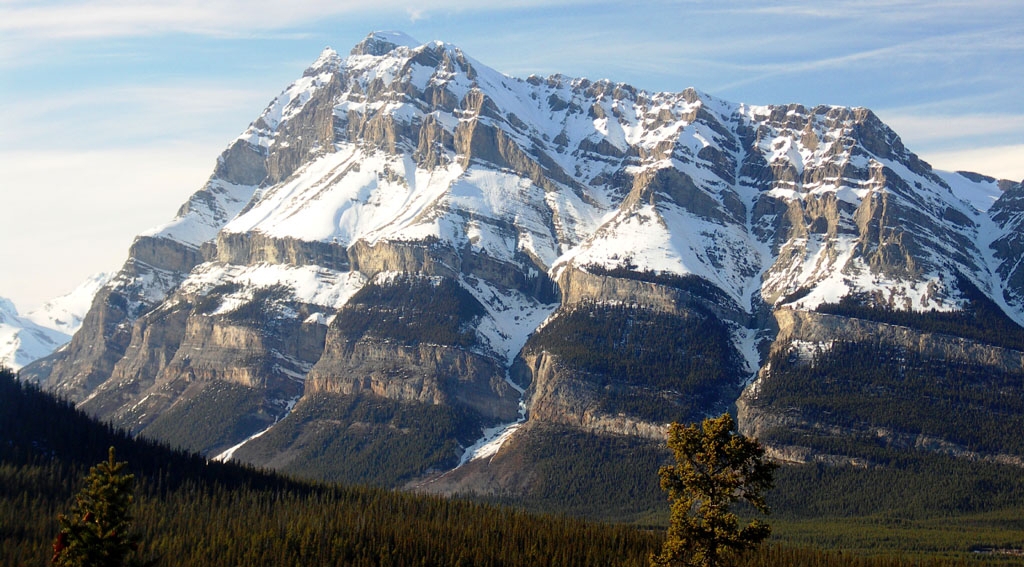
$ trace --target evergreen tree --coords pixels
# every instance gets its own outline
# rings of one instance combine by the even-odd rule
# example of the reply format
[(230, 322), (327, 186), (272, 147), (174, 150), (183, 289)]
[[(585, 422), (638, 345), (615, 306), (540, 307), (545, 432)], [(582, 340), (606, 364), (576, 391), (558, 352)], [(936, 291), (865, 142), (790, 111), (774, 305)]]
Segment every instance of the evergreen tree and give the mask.
[(134, 496), (134, 475), (124, 472), (128, 463), (115, 461), (115, 449), (110, 446), (108, 460), (92, 467), (85, 479), (85, 486), (75, 495), (75, 502), (69, 514), (59, 514), (58, 519), (61, 529), (53, 544), (54, 554), (51, 562), (57, 567), (117, 567), (140, 564), (134, 559), (140, 538), (131, 532), (133, 521), (131, 510)]
[(671, 506), (670, 523), (661, 555), (651, 557), (651, 567), (671, 566), (718, 567), (731, 564), (741, 552), (754, 548), (770, 535), (770, 525), (756, 519), (740, 530), (738, 516), (730, 509), (734, 503), (745, 501), (764, 514), (769, 512), (764, 495), (773, 485), (774, 464), (765, 460), (764, 451), (759, 443), (734, 431), (736, 423), (728, 413), (719, 417), (706, 419), (699, 425), (670, 424), (668, 446), (674, 453), (676, 464), (662, 467), (659, 472), (662, 488), (667, 491)]

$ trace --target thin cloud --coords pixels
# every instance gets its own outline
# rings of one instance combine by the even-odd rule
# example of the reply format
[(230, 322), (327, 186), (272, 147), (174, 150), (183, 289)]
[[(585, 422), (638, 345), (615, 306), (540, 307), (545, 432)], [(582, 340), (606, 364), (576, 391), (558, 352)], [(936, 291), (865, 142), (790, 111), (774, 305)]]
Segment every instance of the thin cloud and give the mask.
[(274, 95), (262, 90), (249, 90), (206, 83), (190, 85), (128, 85), (81, 90), (27, 99), (23, 98), (3, 105), (0, 117), (6, 128), (0, 133), (0, 148), (29, 147), (75, 147), (87, 140), (91, 146), (123, 146), (127, 140), (141, 138), (152, 140), (197, 139), (216, 141), (219, 146), (227, 143), (232, 135), (238, 134), (257, 116)]
[(1024, 181), (1024, 144), (1016, 145), (992, 146), (941, 152), (928, 152), (919, 155), (935, 168), (948, 171), (970, 171), (980, 173), (1001, 179), (1006, 179), (1014, 181)]
[(1005, 28), (1000, 29), (936, 35), (874, 48), (809, 59), (783, 62), (735, 64), (732, 68), (746, 71), (746, 77), (717, 86), (719, 90), (725, 91), (757, 83), (773, 77), (809, 73), (831, 69), (849, 69), (854, 66), (869, 66), (889, 67), (936, 62), (948, 63), (954, 60), (970, 59), (995, 50), (1017, 51), (1024, 47), (1019, 40), (1003, 41), (1002, 37), (1015, 35), (1016, 29)]
[(12, 119), (21, 116), (42, 116), (58, 111), (74, 109), (85, 109), (103, 104), (118, 105), (137, 102), (156, 107), (173, 107), (185, 114), (209, 114), (267, 98), (267, 92), (259, 93), (243, 89), (207, 84), (188, 85), (126, 85), (114, 87), (99, 87), (24, 101), (7, 109)]
[[(999, 13), (1016, 14), (1020, 4), (1014, 0), (954, 0), (950, 1), (934, 0), (858, 0), (822, 2), (816, 1), (763, 4), (747, 4), (743, 2), (726, 2), (719, 5), (720, 11), (736, 14), (774, 16), (789, 18), (803, 18), (821, 20), (865, 20), (879, 24), (919, 23), (925, 21), (944, 22), (969, 20), (974, 21), (991, 21), (991, 15)], [(959, 20), (950, 20), (954, 15)]]
[(925, 115), (904, 115), (881, 113), (885, 121), (904, 138), (911, 138), (926, 143), (936, 143), (966, 138), (991, 137), (1007, 135), (1015, 135), (1024, 130), (1024, 115), (1014, 114), (972, 114), (950, 115), (937, 114)]
[(494, 4), (465, 0), (446, 0), (427, 3), (410, 0), (386, 0), (370, 3), (359, 0), (314, 0), (285, 3), (274, 0), (200, 0), (166, 1), (142, 0), (127, 3), (110, 0), (91, 0), (68, 2), (14, 0), (0, 3), (0, 69), (34, 64), (40, 51), (54, 50), (53, 44), (92, 42), (115, 39), (153, 37), (174, 34), (182, 34), (221, 39), (287, 38), (300, 39), (309, 37), (302, 28), (320, 24), (331, 19), (376, 17), (416, 23), (437, 14), (481, 14), (596, 3), (585, 0), (523, 0)]
[[(883, 113), (887, 116), (899, 117), (904, 116), (914, 117), (940, 115), (951, 115), (951, 109), (970, 108), (974, 109), (991, 108), (1000, 108), (1007, 100), (1015, 100), (1019, 93), (1019, 89), (1009, 88), (1001, 90), (989, 90), (981, 92), (968, 92), (959, 96), (945, 97), (935, 100), (924, 102), (876, 109), (879, 113)], [(981, 112), (975, 112), (972, 114), (981, 114)]]
[(33, 2), (11, 2), (0, 5), (0, 33), (13, 34), (23, 37), (57, 39), (141, 36), (163, 33), (189, 33), (218, 36), (283, 29), (331, 17), (353, 14), (388, 13), (407, 13), (417, 20), (430, 12), (461, 11), (469, 12), (502, 11), (534, 7), (582, 4), (584, 0), (521, 0), (494, 6), (468, 0), (449, 0), (427, 3), (409, 0), (387, 0), (376, 2), (323, 0), (289, 3), (267, 0), (142, 1), (127, 3), (104, 0), (93, 0), (73, 3)]

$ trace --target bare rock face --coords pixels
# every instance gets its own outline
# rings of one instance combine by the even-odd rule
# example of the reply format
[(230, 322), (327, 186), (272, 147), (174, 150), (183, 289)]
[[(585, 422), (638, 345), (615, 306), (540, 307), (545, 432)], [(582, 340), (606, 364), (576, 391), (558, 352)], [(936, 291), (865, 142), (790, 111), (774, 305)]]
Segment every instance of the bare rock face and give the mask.
[(141, 236), (134, 241), (129, 252), (130, 256), (140, 265), (150, 269), (174, 273), (186, 273), (204, 260), (199, 249), (170, 239), (148, 236)]
[[(136, 320), (133, 326), (131, 340), (124, 352), (124, 356), (116, 363), (108, 379), (94, 389), (90, 397), (79, 406), (84, 410), (99, 415), (110, 416), (115, 419), (128, 406), (133, 405), (144, 396), (146, 391), (153, 386), (157, 378), (175, 356), (181, 343), (191, 309), (187, 304), (170, 310), (159, 309), (146, 314)], [(135, 424), (122, 424), (130, 428)]]
[[(714, 286), (698, 278), (684, 278), (658, 277), (652, 274), (631, 273), (627, 270), (616, 272), (616, 276), (606, 274), (593, 267), (582, 269), (572, 268), (564, 270), (560, 276), (559, 285), (562, 292), (562, 305), (567, 307), (596, 301), (640, 305), (659, 311), (671, 313), (683, 313), (687, 310), (696, 307), (712, 312), (720, 319), (742, 325), (747, 322), (749, 315)], [(598, 273), (591, 273), (588, 269)]]
[(532, 422), (563, 425), (598, 435), (625, 435), (662, 441), (667, 435), (666, 423), (650, 422), (622, 412), (610, 413), (601, 409), (601, 401), (605, 396), (604, 389), (587, 380), (580, 380), (573, 368), (560, 363), (557, 356), (543, 352), (524, 356), (523, 363), (533, 379), (531, 386), (529, 411)]
[(361, 240), (353, 244), (349, 252), (354, 269), (358, 270), (369, 277), (386, 272), (411, 273), (419, 273), (432, 276), (449, 277), (456, 277), (461, 260), (455, 250), (434, 242), (380, 242), (373, 245)]
[(960, 337), (920, 331), (907, 327), (814, 312), (790, 309), (779, 309), (774, 313), (779, 325), (779, 331), (773, 348), (778, 349), (797, 341), (814, 344), (821, 344), (833, 341), (858, 342), (874, 341), (917, 352), (927, 358), (990, 366), (1008, 372), (1024, 372), (1024, 352), (989, 345)]
[(335, 243), (303, 240), (292, 238), (275, 238), (259, 232), (250, 233), (222, 232), (217, 236), (215, 261), (236, 265), (253, 265), (262, 263), (281, 264), (296, 266), (316, 266), (345, 273), (350, 268), (348, 249)]
[(406, 346), (383, 341), (363, 340), (351, 344), (332, 333), (328, 338), (323, 355), (306, 377), (305, 394), (330, 393), (350, 395), (366, 393), (397, 401), (439, 405), (457, 405), (471, 409), (489, 421), (513, 421), (518, 411), (518, 394), (504, 379), (504, 369), (494, 361), (450, 346), (425, 344)]
[[(143, 315), (133, 325), (131, 342), (107, 379), (80, 405), (84, 410), (101, 415), (132, 431), (145, 433), (151, 423), (187, 400), (181, 397), (187, 392), (196, 395), (204, 390), (203, 384), (222, 383), (238, 386), (255, 398), (265, 400), (259, 410), (271, 419), (281, 417), (285, 402), (297, 399), (302, 393), (302, 384), (296, 378), (305, 374), (322, 353), (326, 329), (320, 324), (303, 324), (290, 318), (282, 318), (273, 298), (257, 297), (248, 305), (225, 315), (211, 315), (193, 305), (194, 298), (178, 296), (174, 302)], [(177, 442), (189, 444), (188, 438), (176, 438)], [(207, 302), (216, 297), (207, 296)]]
[(316, 90), (300, 111), (290, 120), (284, 123), (277, 131), (275, 142), (269, 146), (266, 161), (266, 183), (272, 185), (287, 179), (294, 171), (321, 152), (325, 152), (331, 147), (335, 134), (333, 102), (340, 92), (341, 88), (340, 78), (334, 74), (327, 84)]
[(470, 277), (481, 279), (501, 288), (515, 290), (545, 302), (553, 301), (556, 286), (532, 259), (524, 255), (517, 255), (512, 262), (504, 261), (485, 254), (475, 252), (470, 248), (459, 250), (435, 241), (385, 241), (372, 244), (360, 239), (347, 250), (352, 268), (371, 278), (379, 274), (393, 272), (408, 274), (420, 274), (448, 278)]
[(219, 178), (237, 185), (259, 185), (267, 176), (266, 153), (265, 149), (240, 139), (231, 144), (218, 160), (214, 175)]

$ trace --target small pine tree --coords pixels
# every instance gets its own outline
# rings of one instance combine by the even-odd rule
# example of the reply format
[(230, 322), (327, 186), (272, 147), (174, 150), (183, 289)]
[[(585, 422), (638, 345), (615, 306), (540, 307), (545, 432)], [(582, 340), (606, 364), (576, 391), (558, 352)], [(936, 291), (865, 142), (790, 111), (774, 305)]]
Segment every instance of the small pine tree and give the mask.
[(728, 413), (719, 417), (706, 419), (699, 425), (682, 426), (676, 422), (670, 425), (668, 445), (675, 455), (676, 465), (662, 467), (659, 471), (662, 488), (667, 491), (671, 505), (671, 519), (661, 555), (651, 557), (651, 567), (717, 567), (728, 565), (741, 552), (754, 548), (770, 535), (770, 526), (756, 519), (740, 530), (738, 517), (729, 508), (738, 501), (745, 501), (764, 514), (769, 513), (764, 494), (772, 487), (775, 465), (765, 460), (764, 450), (758, 442), (733, 431), (736, 423)]
[(85, 486), (77, 493), (70, 513), (58, 515), (60, 531), (53, 544), (52, 564), (59, 567), (120, 567), (139, 564), (135, 557), (140, 537), (132, 533), (133, 517), (131, 511), (134, 495), (134, 475), (125, 472), (128, 463), (115, 461), (115, 449), (110, 447), (108, 460), (92, 467), (85, 479)]

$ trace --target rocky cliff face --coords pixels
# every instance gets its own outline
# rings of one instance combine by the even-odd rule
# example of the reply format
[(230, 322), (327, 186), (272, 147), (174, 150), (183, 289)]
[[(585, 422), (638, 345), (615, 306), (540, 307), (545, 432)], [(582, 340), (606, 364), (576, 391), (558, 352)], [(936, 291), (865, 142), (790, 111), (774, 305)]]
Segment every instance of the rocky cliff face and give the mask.
[(504, 361), (473, 349), (479, 343), (471, 327), (484, 310), (476, 299), (450, 279), (425, 278), (421, 277), (368, 284), (336, 316), (329, 329), (325, 346), (305, 379), (306, 394), (329, 393), (351, 396), (366, 393), (401, 402), (462, 407), (488, 421), (510, 421), (516, 418), (519, 394), (514, 384), (508, 381)]
[[(859, 318), (780, 308), (774, 312), (780, 327), (768, 362), (736, 403), (741, 432), (762, 440), (779, 461), (797, 463), (819, 462), (835, 465), (878, 466), (881, 450), (937, 453), (969, 459), (1021, 465), (1024, 461), (1019, 444), (1006, 442), (999, 433), (1019, 420), (1020, 379), (1024, 374), (1024, 353), (1019, 348), (1008, 348), (951, 334)], [(929, 316), (923, 316), (915, 322), (929, 327)]]
[(305, 392), (312, 394), (324, 392), (347, 395), (366, 393), (398, 401), (440, 405), (465, 405), (490, 420), (511, 421), (516, 417), (518, 394), (504, 380), (504, 370), (491, 360), (484, 359), (454, 348), (437, 345), (398, 346), (385, 343), (360, 342), (355, 344), (340, 344), (330, 341), (323, 356), (307, 377)]
[[(775, 310), (775, 316), (779, 324), (779, 330), (773, 348), (777, 350), (789, 347), (795, 343), (817, 345), (832, 342), (878, 342), (917, 352), (926, 358), (989, 366), (1002, 371), (1017, 372), (1024, 370), (1024, 353), (948, 334), (921, 331), (910, 327), (828, 314), (788, 309)], [(796, 357), (806, 359), (807, 350), (795, 352)]]
[[(667, 433), (664, 423), (648, 421), (639, 416), (610, 411), (601, 407), (601, 402), (606, 396), (603, 388), (584, 377), (577, 376), (574, 368), (561, 362), (558, 356), (543, 351), (538, 354), (530, 354), (523, 357), (524, 368), (532, 378), (529, 410), (531, 421), (538, 423), (562, 425), (590, 433), (624, 435), (664, 441)], [(667, 399), (662, 401), (667, 405), (671, 401)]]
[[(563, 77), (515, 79), (489, 69), (450, 44), (417, 42), (399, 33), (373, 33), (344, 57), (329, 49), (221, 154), (213, 175), (168, 224), (139, 236), (115, 282), (98, 295), (82, 329), (67, 348), (25, 373), (106, 419), (216, 455), (247, 459), (258, 464), (314, 464), (317, 476), (406, 485), (459, 467), (466, 483), (433, 483), (448, 490), (479, 488), (481, 478), (512, 478), (494, 467), (529, 466), (535, 450), (559, 435), (650, 441), (660, 439), (667, 423), (723, 411), (738, 399), (743, 427), (771, 438), (781, 428), (857, 429), (816, 415), (794, 421), (777, 405), (788, 393), (758, 399), (758, 385), (783, 383), (766, 363), (806, 343), (821, 347), (867, 340), (922, 357), (1020, 373), (1018, 355), (979, 343), (814, 311), (855, 297), (860, 308), (909, 313), (968, 310), (978, 293), (1015, 327), (1024, 321), (1024, 280), (1014, 260), (1020, 256), (1021, 185), (973, 175), (936, 172), (905, 148), (896, 134), (865, 108), (736, 105), (689, 88), (679, 93), (649, 93), (624, 84)], [(422, 463), (399, 462), (385, 475), (367, 465), (370, 452), (406, 451), (412, 443), (424, 449)], [(788, 435), (772, 445), (788, 454), (831, 454)], [(500, 459), (479, 461), (511, 438)]]

